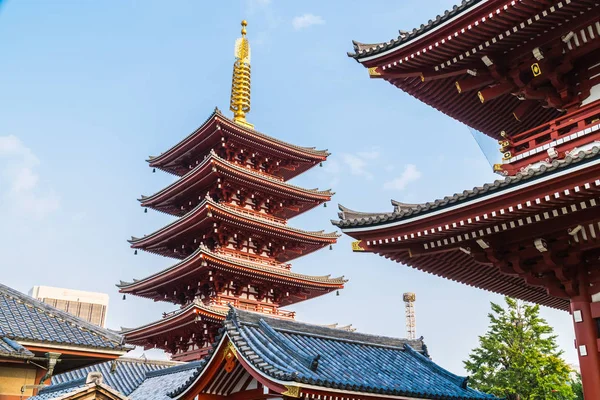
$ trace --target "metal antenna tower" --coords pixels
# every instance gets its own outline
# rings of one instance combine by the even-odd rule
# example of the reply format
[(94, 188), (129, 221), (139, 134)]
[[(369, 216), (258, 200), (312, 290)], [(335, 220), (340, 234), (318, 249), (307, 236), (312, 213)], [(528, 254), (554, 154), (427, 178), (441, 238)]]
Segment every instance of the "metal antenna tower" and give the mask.
[(403, 294), (403, 299), (405, 303), (406, 327), (408, 339), (416, 339), (416, 322), (414, 304), (416, 300), (416, 294), (414, 293), (408, 292)]

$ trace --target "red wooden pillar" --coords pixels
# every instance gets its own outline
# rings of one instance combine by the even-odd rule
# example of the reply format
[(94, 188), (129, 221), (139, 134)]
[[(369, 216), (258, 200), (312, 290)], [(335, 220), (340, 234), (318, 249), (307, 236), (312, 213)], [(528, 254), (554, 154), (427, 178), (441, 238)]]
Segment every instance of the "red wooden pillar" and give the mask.
[(579, 288), (580, 292), (578, 296), (571, 298), (571, 312), (573, 320), (576, 338), (576, 345), (581, 373), (584, 396), (585, 400), (591, 400), (600, 399), (600, 355), (598, 351), (598, 330), (596, 322), (592, 316), (591, 307), (591, 297), (587, 290), (589, 286), (585, 277), (587, 274), (583, 270), (580, 276)]

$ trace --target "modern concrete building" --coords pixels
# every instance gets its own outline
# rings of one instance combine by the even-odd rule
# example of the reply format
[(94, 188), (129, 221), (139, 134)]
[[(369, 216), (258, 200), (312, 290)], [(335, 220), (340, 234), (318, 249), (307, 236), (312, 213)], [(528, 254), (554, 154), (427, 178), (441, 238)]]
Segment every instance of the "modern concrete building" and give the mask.
[(105, 326), (106, 315), (108, 306), (109, 298), (108, 294), (44, 286), (34, 286), (29, 293), (30, 296), (58, 309), (67, 312), (93, 324), (103, 327)]

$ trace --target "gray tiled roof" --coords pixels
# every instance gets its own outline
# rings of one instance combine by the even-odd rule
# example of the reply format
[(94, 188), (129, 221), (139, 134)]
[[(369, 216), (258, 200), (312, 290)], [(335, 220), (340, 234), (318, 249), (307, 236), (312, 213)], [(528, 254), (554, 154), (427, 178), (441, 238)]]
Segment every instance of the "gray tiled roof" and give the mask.
[(0, 283), (0, 336), (19, 341), (27, 341), (39, 343), (46, 343), (102, 349), (114, 351), (125, 351), (129, 349), (124, 342), (124, 338), (120, 335), (89, 323), (79, 318), (50, 306), (6, 286)]
[(205, 361), (200, 361), (183, 364), (182, 365), (161, 370), (147, 373), (146, 378), (140, 386), (129, 395), (129, 400), (171, 400), (172, 394), (186, 389), (200, 373), (203, 369)]
[[(101, 389), (114, 394), (116, 398), (127, 399), (125, 395), (112, 387), (104, 383), (104, 375), (101, 382), (94, 382), (86, 383), (87, 379), (87, 376), (83, 378), (57, 385), (47, 387), (40, 390), (38, 395), (29, 398), (29, 400), (49, 400), (71, 398), (88, 398), (85, 394), (89, 394), (91, 391)], [(106, 396), (97, 396), (97, 398), (106, 398)]]
[(101, 372), (103, 376), (103, 383), (127, 396), (143, 382), (148, 372), (157, 371), (182, 364), (178, 362), (150, 360), (130, 358), (123, 358), (90, 366), (60, 374), (52, 377), (52, 385), (63, 384), (81, 379), (87, 377), (89, 372)]
[(86, 377), (83, 378), (57, 385), (54, 385), (41, 389), (37, 395), (29, 398), (29, 400), (50, 400), (59, 398), (73, 392), (86, 386)]
[(264, 374), (280, 381), (295, 382), (327, 388), (379, 395), (455, 400), (497, 399), (493, 396), (485, 394), (468, 387), (466, 378), (455, 375), (437, 365), (421, 353), (424, 349), (422, 340), (395, 339), (357, 333), (290, 321), (281, 321), (238, 310), (232, 309), (225, 323), (228, 337), (247, 361)]
[(443, 15), (437, 15), (434, 20), (429, 20), (427, 24), (421, 24), (420, 27), (414, 29), (410, 32), (405, 32), (401, 31), (398, 37), (387, 42), (372, 44), (366, 44), (355, 41), (353, 43), (355, 53), (348, 53), (348, 56), (357, 59), (378, 54), (406, 43), (425, 34), (458, 15), (468, 10), (475, 5), (484, 0), (463, 0), (460, 5), (456, 5), (450, 10), (446, 10)]
[(394, 211), (386, 213), (367, 213), (354, 211), (340, 205), (339, 221), (333, 220), (331, 222), (342, 229), (346, 228), (383, 225), (395, 221), (412, 217), (448, 207), (473, 199), (483, 197), (529, 182), (545, 177), (561, 170), (567, 169), (580, 163), (590, 162), (600, 154), (600, 146), (594, 146), (587, 150), (582, 150), (571, 154), (560, 160), (554, 160), (550, 163), (544, 163), (537, 168), (532, 168), (482, 186), (451, 195), (434, 201), (415, 205), (409, 205), (393, 201)]

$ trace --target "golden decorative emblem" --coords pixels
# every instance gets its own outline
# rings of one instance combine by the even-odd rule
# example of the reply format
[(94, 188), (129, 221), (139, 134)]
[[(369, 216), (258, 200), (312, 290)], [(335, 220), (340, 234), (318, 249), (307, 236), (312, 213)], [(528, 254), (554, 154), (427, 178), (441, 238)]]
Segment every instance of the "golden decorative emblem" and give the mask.
[(369, 67), (368, 70), (369, 76), (379, 76), (383, 75), (381, 73), (377, 71), (378, 67)]
[(531, 65), (531, 69), (534, 77), (540, 76), (542, 73), (541, 69), (538, 63), (534, 63)]
[(241, 23), (242, 27), (241, 33), (242, 37), (237, 39), (235, 43), (234, 53), (235, 59), (233, 70), (232, 85), (230, 103), (230, 109), (234, 114), (234, 122), (253, 129), (253, 125), (246, 121), (245, 115), (250, 112), (251, 76), (251, 69), (250, 65), (251, 55), (250, 45), (246, 37), (246, 29), (247, 23), (244, 19)]
[(285, 385), (286, 391), (282, 393), (282, 395), (296, 398), (300, 397), (300, 387), (296, 386), (291, 386)]
[(232, 372), (236, 365), (236, 351), (234, 345), (230, 342), (228, 342), (226, 347), (223, 352), (223, 359), (225, 360), (225, 364), (224, 368), (227, 373), (228, 373)]
[(480, 90), (479, 92), (478, 90), (478, 94), (477, 94), (479, 99), (481, 103), (484, 103), (485, 100), (483, 95)]
[(459, 94), (462, 93), (462, 90), (459, 82), (457, 81), (456, 80), (455, 85), (457, 90)]
[(493, 167), (493, 171), (496, 172), (502, 172), (503, 170), (503, 164), (494, 164)]
[(507, 160), (511, 158), (512, 157), (512, 153), (510, 151), (503, 154), (503, 160)]
[(505, 141), (499, 141), (500, 146), (501, 146), (499, 150), (501, 153), (505, 153), (509, 150), (510, 144), (511, 143), (507, 140), (503, 140)]
[(365, 250), (360, 244), (361, 241), (357, 240), (359, 241), (353, 241), (352, 244), (352, 251), (355, 252), (364, 252)]

